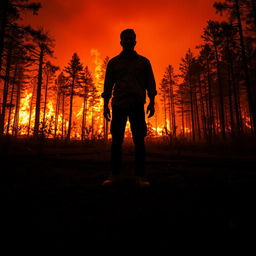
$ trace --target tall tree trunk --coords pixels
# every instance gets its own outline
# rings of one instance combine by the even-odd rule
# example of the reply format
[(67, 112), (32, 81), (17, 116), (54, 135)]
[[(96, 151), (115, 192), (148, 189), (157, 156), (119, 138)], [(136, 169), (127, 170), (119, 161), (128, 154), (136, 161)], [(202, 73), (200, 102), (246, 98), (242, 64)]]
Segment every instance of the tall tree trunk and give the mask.
[(27, 134), (29, 137), (30, 133), (31, 121), (32, 117), (33, 107), (33, 101), (35, 93), (36, 88), (36, 84), (34, 82), (33, 89), (30, 103), (29, 118), (28, 129)]
[(164, 129), (166, 136), (168, 134), (167, 129), (167, 116), (166, 101), (166, 96), (164, 92), (164, 98), (163, 99), (164, 103), (163, 101), (164, 109)]
[(198, 78), (199, 86), (200, 101), (201, 111), (201, 118), (203, 126), (204, 137), (206, 140), (207, 135), (206, 130), (206, 118), (205, 114), (204, 99), (202, 91), (202, 86), (200, 74)]
[(34, 132), (34, 136), (38, 136), (39, 131), (40, 119), (40, 111), (41, 95), (42, 79), (43, 63), (44, 53), (44, 49), (41, 45), (40, 50), (39, 62), (38, 73), (37, 91), (36, 102), (36, 110), (35, 115)]
[(170, 91), (168, 94), (168, 109), (169, 123), (169, 129), (171, 135), (173, 124), (172, 123), (172, 117), (171, 106), (171, 102)]
[(55, 122), (54, 135), (55, 139), (57, 137), (58, 123), (59, 112), (60, 106), (60, 93), (58, 88), (57, 95), (56, 103), (55, 114)]
[(155, 127), (156, 131), (155, 129), (155, 134), (157, 137), (158, 133), (158, 110), (157, 112), (158, 108), (158, 106), (156, 103), (156, 112), (154, 116), (155, 116)]
[(181, 102), (181, 110), (182, 120), (181, 118), (182, 124), (182, 136), (185, 136), (185, 128), (184, 113), (184, 108), (183, 99)]
[[(241, 134), (242, 130), (242, 128), (240, 116), (240, 111), (238, 101), (238, 97), (240, 97), (240, 95), (241, 94), (237, 93), (237, 85), (235, 81), (234, 68), (233, 63), (233, 59), (232, 54), (229, 47), (228, 48), (228, 61), (229, 65), (230, 83), (230, 90), (232, 93), (234, 97), (234, 108), (236, 120), (236, 129), (234, 128), (238, 134), (239, 135)], [(230, 108), (232, 107), (231, 105)], [(232, 100), (232, 97), (231, 98)]]
[(172, 115), (173, 129), (173, 134), (175, 138), (176, 136), (176, 128), (177, 130), (176, 123), (175, 109), (175, 105), (173, 100), (172, 107), (172, 113), (173, 117)]
[(2, 111), (0, 119), (0, 135), (3, 135), (4, 133), (5, 119), (7, 103), (8, 93), (9, 87), (10, 73), (11, 67), (11, 63), (12, 47), (10, 47), (8, 48), (7, 61), (5, 74), (4, 83), (3, 99), (2, 102)]
[(253, 134), (256, 135), (256, 108), (254, 96), (253, 88), (250, 80), (248, 64), (247, 57), (246, 53), (244, 40), (243, 31), (241, 20), (240, 9), (239, 5), (238, 0), (235, 0), (235, 7), (238, 24), (239, 31), (240, 47), (241, 45), (242, 60), (245, 78), (245, 83), (247, 91), (248, 101), (249, 108), (250, 112), (250, 117), (251, 121), (252, 129)]
[(70, 100), (70, 104), (69, 119), (68, 131), (67, 136), (67, 140), (70, 140), (71, 133), (72, 121), (73, 104), (74, 88), (75, 81), (75, 77), (73, 77), (72, 80), (71, 91)]
[(219, 130), (220, 127), (221, 129), (220, 111), (220, 108), (219, 110), (220, 105), (218, 101), (217, 102), (217, 98), (214, 103), (215, 107), (216, 119), (215, 117), (216, 122), (215, 127), (215, 131), (217, 131), (216, 134), (218, 134)]
[(104, 141), (107, 141), (108, 139), (108, 122), (105, 118), (104, 120)]
[(209, 133), (210, 129), (209, 124), (210, 123), (209, 121), (210, 117), (209, 106), (208, 87), (207, 76), (207, 72), (205, 73), (203, 73), (204, 79), (202, 80), (203, 84), (202, 89), (202, 94), (204, 95), (205, 107), (205, 120), (206, 134), (206, 138), (209, 143)]
[(45, 127), (45, 120), (46, 112), (47, 104), (48, 90), (49, 76), (47, 73), (46, 77), (45, 90), (44, 108), (43, 113), (43, 127)]
[(91, 139), (93, 139), (94, 129), (94, 124), (93, 111), (93, 107), (92, 105), (91, 112), (91, 131), (92, 135), (91, 133)]
[(235, 130), (234, 119), (233, 102), (233, 84), (231, 72), (232, 60), (230, 49), (230, 45), (229, 38), (227, 38), (226, 41), (226, 48), (228, 56), (228, 89), (229, 107), (230, 118), (231, 134), (233, 137)]
[(237, 90), (237, 101), (239, 113), (239, 118), (241, 126), (241, 132), (243, 135), (244, 127), (244, 123), (242, 118), (242, 114), (241, 101), (240, 95), (241, 95), (239, 86), (236, 87), (238, 88), (234, 88)]
[(82, 119), (81, 139), (83, 141), (85, 138), (85, 120), (86, 116), (85, 118), (86, 112), (86, 98), (84, 95), (83, 100), (83, 104)]
[(190, 73), (189, 75), (189, 79), (188, 79), (190, 91), (189, 94), (190, 92), (190, 107), (191, 115), (192, 131), (192, 138), (194, 142), (195, 140), (195, 122), (194, 113), (193, 98), (193, 90), (191, 80)]
[(94, 104), (95, 104), (93, 99), (92, 106), (92, 111), (91, 109), (92, 113), (91, 119), (92, 131), (92, 137), (90, 138), (94, 139)]
[[(195, 137), (193, 138), (193, 133), (192, 120), (191, 113), (187, 115), (187, 125), (190, 130), (190, 137), (191, 137), (193, 141), (195, 141)], [(195, 136), (195, 133), (194, 135)]]
[(64, 135), (64, 129), (65, 115), (65, 95), (63, 92), (62, 99), (62, 136), (61, 137), (63, 141)]
[(0, 77), (1, 75), (3, 59), (3, 53), (5, 44), (4, 39), (5, 41), (5, 37), (7, 22), (7, 14), (8, 2), (5, 0), (4, 0), (3, 7), (2, 17), (1, 21), (0, 30)]
[(230, 67), (228, 67), (228, 90), (229, 106), (230, 123), (231, 130), (231, 134), (233, 137), (235, 129), (234, 123), (234, 119), (233, 104), (232, 96), (233, 94), (232, 84), (230, 71)]
[(231, 74), (233, 82), (233, 86), (234, 98), (235, 109), (236, 123), (237, 131), (239, 135), (243, 133), (243, 128), (241, 115), (240, 102), (240, 95), (238, 86), (239, 86), (235, 81), (235, 79), (233, 69), (233, 64), (231, 67)]
[(217, 134), (218, 117), (218, 113), (216, 99), (214, 99), (216, 100), (212, 99), (212, 115), (214, 119), (212, 130), (213, 134), (213, 138), (215, 138)]
[(172, 122), (172, 126), (173, 136), (176, 137), (176, 125), (175, 110), (174, 96), (173, 89), (173, 84), (170, 84), (170, 90), (171, 108), (172, 118), (171, 116)]
[(13, 130), (12, 134), (16, 136), (18, 135), (19, 118), (20, 106), (21, 87), (21, 83), (20, 79), (22, 78), (19, 78), (18, 82), (17, 80), (17, 92), (15, 106), (15, 112), (14, 117)]
[(208, 94), (209, 112), (209, 144), (212, 144), (213, 131), (214, 127), (215, 120), (214, 115), (213, 106), (212, 89), (211, 77), (209, 61), (207, 58), (207, 76), (208, 90)]
[(196, 88), (194, 94), (195, 110), (195, 115), (197, 124), (198, 136), (199, 140), (201, 140), (201, 131), (200, 124), (199, 113), (198, 106), (197, 97), (197, 93)]
[(224, 99), (223, 94), (222, 83), (220, 69), (220, 64), (217, 47), (215, 43), (214, 45), (215, 57), (216, 61), (217, 75), (218, 84), (219, 98), (219, 114), (220, 124), (222, 137), (224, 140), (226, 136), (225, 129), (225, 124), (224, 107)]
[(9, 105), (8, 118), (6, 130), (6, 134), (9, 135), (9, 131), (11, 122), (12, 108), (13, 102), (14, 88), (14, 84), (12, 84), (12, 87), (11, 92)]
[(85, 104), (85, 108), (84, 123), (84, 131), (87, 132), (87, 127), (86, 129), (87, 125), (87, 115), (88, 107), (87, 109), (88, 104), (87, 97), (86, 99)]
[(9, 131), (11, 123), (12, 110), (13, 104), (14, 90), (16, 82), (17, 71), (18, 65), (16, 62), (15, 67), (15, 68), (12, 81), (12, 87), (10, 100), (9, 109), (8, 119), (7, 128), (7, 134), (9, 134)]

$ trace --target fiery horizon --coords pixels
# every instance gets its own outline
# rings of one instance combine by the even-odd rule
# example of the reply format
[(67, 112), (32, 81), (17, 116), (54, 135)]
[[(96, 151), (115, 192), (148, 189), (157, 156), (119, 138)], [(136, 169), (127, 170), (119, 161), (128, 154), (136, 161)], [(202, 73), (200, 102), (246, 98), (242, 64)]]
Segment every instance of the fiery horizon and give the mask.
[[(133, 28), (137, 34), (135, 51), (150, 59), (157, 84), (156, 108), (155, 117), (146, 119), (150, 136), (171, 135), (189, 135), (194, 140), (196, 136), (211, 139), (212, 134), (222, 134), (224, 139), (226, 133), (241, 133), (243, 129), (253, 130), (252, 121), (256, 123), (253, 113), (255, 104), (250, 83), (249, 67), (245, 56), (246, 50), (240, 51), (236, 49), (243, 48), (243, 31), (224, 31), (233, 24), (223, 24), (218, 21), (230, 21), (227, 16), (217, 15), (214, 6), (215, 0), (173, 1), (162, 0), (140, 1), (133, 0), (126, 2), (115, 0), (84, 1), (80, 0), (54, 1), (41, 0), (42, 6), (38, 16), (27, 14), (17, 18), (19, 25), (31, 36), (25, 35), (20, 43), (27, 53), (15, 53), (11, 43), (2, 45), (1, 65), (5, 67), (5, 75), (2, 85), (1, 133), (11, 133), (17, 135), (28, 135), (40, 131), (50, 137), (69, 137), (75, 139), (109, 137), (109, 124), (103, 119), (103, 100), (100, 96), (103, 91), (106, 62), (121, 52), (120, 33), (123, 29)], [(69, 73), (66, 69), (74, 55), (78, 55), (83, 68), (87, 68), (91, 75), (92, 81), (91, 87), (84, 81), (84, 92), (74, 92), (74, 85), (66, 83), (59, 94), (58, 80), (62, 72)], [(249, 2), (245, 5), (241, 27), (252, 26)], [(41, 28), (49, 43), (53, 40), (47, 51), (34, 29)], [(22, 54), (30, 54), (29, 71), (23, 60)], [(12, 55), (21, 60), (21, 64), (12, 62)], [(23, 80), (21, 85), (15, 80), (19, 75), (19, 71)], [(238, 71), (243, 70), (245, 77), (236, 77)], [(242, 65), (232, 54), (239, 56), (244, 60)], [(244, 36), (252, 36), (248, 30), (244, 30)], [(126, 135), (131, 136), (128, 121)], [(225, 42), (232, 40), (233, 45), (226, 46)], [(65, 92), (65, 87), (71, 86), (71, 91)], [(213, 44), (214, 38), (219, 37), (218, 43)], [(207, 58), (207, 50), (213, 57)], [(248, 50), (247, 57), (253, 59)], [(245, 47), (255, 48), (253, 44)], [(26, 24), (33, 28), (22, 27)], [(22, 45), (28, 42), (34, 46), (28, 45)], [(218, 33), (211, 38), (211, 33)], [(8, 42), (11, 36), (4, 39)]]
[[(91, 56), (93, 56), (93, 65), (95, 66), (94, 70), (91, 70), (94, 84), (98, 92), (99, 102), (92, 108), (86, 107), (87, 111), (86, 113), (87, 125), (88, 131), (87, 129), (86, 139), (99, 138), (103, 138), (104, 130), (103, 107), (103, 99), (99, 97), (104, 83), (104, 72), (102, 69), (104, 62), (98, 50), (93, 48), (91, 51)], [(40, 123), (41, 121), (40, 131), (45, 133), (46, 136), (51, 138), (56, 137), (60, 137), (65, 138), (67, 134), (67, 128), (69, 123), (67, 115), (67, 109), (65, 110), (66, 114), (63, 119), (63, 115), (61, 112), (56, 118), (55, 114), (56, 104), (56, 92), (52, 91), (53, 96), (52, 96), (47, 99), (45, 111), (43, 110), (44, 101), (41, 102)], [(33, 134), (33, 129), (35, 121), (35, 110), (36, 108), (34, 102), (35, 94), (31, 91), (25, 90), (21, 98), (19, 115), (18, 120), (17, 135), (29, 135)], [(83, 111), (83, 101), (80, 97), (76, 96), (74, 105), (72, 130), (71, 135), (71, 139), (81, 139), (82, 129), (81, 127)], [(154, 127), (153, 122), (151, 122), (153, 126), (154, 136), (160, 136), (164, 128), (159, 125)], [(127, 121), (125, 137), (131, 137), (130, 125)], [(14, 123), (15, 113), (15, 109), (12, 109), (10, 123)], [(14, 133), (15, 130), (14, 126), (7, 128), (7, 121), (5, 129), (8, 129), (8, 133)], [(46, 87), (43, 87), (42, 96), (46, 93)], [(56, 79), (62, 71), (61, 69), (56, 76), (55, 74), (55, 79)], [(55, 123), (57, 123), (56, 136), (54, 136), (55, 132)], [(110, 134), (109, 127), (108, 128), (108, 133), (107, 137), (109, 138)], [(92, 126), (95, 132), (91, 133)], [(64, 134), (62, 133), (64, 128)]]
[[(151, 62), (155, 75), (157, 84), (159, 84), (166, 68), (170, 63), (174, 68), (175, 72), (178, 72), (180, 61), (189, 47), (196, 51), (195, 47), (202, 42), (201, 36), (203, 28), (206, 24), (207, 20), (220, 18), (215, 12), (213, 6), (214, 0), (198, 0), (182, 2), (177, 0), (170, 1), (166, 0), (135, 1), (133, 0), (128, 3), (116, 0), (104, 1), (76, 0), (74, 1), (68, 0), (64, 2), (59, 0), (41, 0), (42, 6), (38, 16), (25, 16), (24, 23), (28, 22), (32, 24), (36, 27), (44, 27), (55, 40), (55, 57), (54, 62), (63, 69), (71, 58), (73, 53), (77, 52), (80, 57), (82, 62), (92, 70), (94, 61), (90, 50), (97, 49), (103, 59), (107, 56), (111, 58), (117, 55), (121, 52), (120, 39), (120, 32), (129, 27), (134, 29), (137, 35), (137, 43), (135, 50), (140, 54), (148, 58)], [(199, 7), (201, 11), (199, 16), (197, 12)]]

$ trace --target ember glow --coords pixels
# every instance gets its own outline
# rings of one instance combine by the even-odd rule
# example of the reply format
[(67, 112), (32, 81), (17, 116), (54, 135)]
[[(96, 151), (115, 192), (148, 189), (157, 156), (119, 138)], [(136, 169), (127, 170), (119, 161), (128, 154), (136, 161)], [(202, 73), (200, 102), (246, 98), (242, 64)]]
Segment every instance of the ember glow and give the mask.
[[(94, 139), (110, 138), (110, 124), (103, 117), (103, 101), (102, 96), (106, 66), (109, 59), (121, 53), (120, 32), (124, 29), (133, 28), (137, 34), (135, 50), (150, 60), (155, 76), (158, 94), (155, 101), (156, 108), (155, 115), (150, 119), (146, 117), (149, 136), (186, 136), (195, 139), (205, 138), (211, 140), (212, 136), (221, 134), (225, 138), (225, 133), (239, 134), (252, 131), (256, 120), (251, 121), (252, 114), (248, 100), (248, 94), (243, 76), (236, 78), (236, 73), (245, 68), (235, 58), (232, 63), (237, 70), (227, 76), (230, 66), (227, 58), (224, 34), (218, 35), (224, 37), (219, 40), (220, 43), (216, 49), (209, 38), (207, 42), (203, 34), (207, 29), (207, 21), (214, 20), (214, 24), (218, 26), (219, 21), (228, 21), (228, 16), (217, 15), (213, 5), (216, 0), (157, 0), (138, 1), (102, 0), (95, 1), (91, 0), (40, 0), (42, 6), (38, 16), (26, 15), (19, 21), (21, 26), (30, 24), (35, 30), (44, 26), (43, 33), (53, 40), (49, 46), (54, 53), (45, 55), (40, 67), (40, 46), (33, 35), (21, 42), (32, 44), (35, 50), (29, 50), (25, 53), (31, 58), (29, 64), (23, 62), (23, 53), (13, 51), (11, 42), (5, 46), (2, 57), (1, 103), (0, 129), (2, 134), (8, 134), (25, 136), (40, 133), (49, 138)], [(90, 74), (90, 79), (86, 78), (75, 85), (68, 80), (72, 77), (66, 69), (75, 53), (78, 57), (84, 69), (82, 72)], [(238, 32), (234, 31), (235, 36), (232, 40), (234, 47), (229, 49), (234, 56), (241, 57)], [(220, 59), (224, 67), (223, 72), (218, 72), (216, 64)], [(130, 123), (127, 122), (125, 137), (131, 137)], [(251, 24), (245, 20), (250, 15), (243, 14), (242, 25)], [(19, 54), (21, 64), (10, 58), (17, 58)], [(212, 54), (215, 58), (219, 56), (218, 60), (207, 58)], [(12, 37), (5, 36), (6, 43)], [(247, 56), (253, 64), (253, 56)], [(211, 54), (207, 56), (207, 48)], [(91, 80), (90, 84), (84, 80)], [(85, 86), (80, 86), (82, 82)], [(52, 71), (53, 66), (56, 70)]]
[[(157, 1), (131, 1), (127, 2), (116, 0), (107, 1), (103, 0), (97, 1), (80, 0), (66, 1), (52, 0), (54, 1), (40, 0), (43, 7), (38, 17), (26, 17), (24, 18), (37, 27), (42, 25), (47, 28), (51, 28), (49, 32), (56, 40), (55, 61), (61, 67), (65, 66), (73, 52), (78, 52), (82, 62), (90, 68), (98, 95), (99, 97), (103, 89), (103, 74), (102, 66), (106, 55), (110, 58), (118, 54), (121, 50), (119, 39), (120, 32), (125, 28), (130, 27), (134, 28), (137, 34), (137, 42), (136, 51), (150, 59), (158, 86), (165, 68), (171, 62), (177, 70), (181, 57), (185, 52), (189, 44), (197, 44), (200, 40), (201, 29), (208, 18), (216, 15), (212, 7), (214, 0), (187, 1), (185, 5), (176, 0), (172, 1), (163, 0)], [(97, 104), (91, 105), (92, 98), (90, 96), (85, 106), (86, 112), (86, 138), (102, 137), (105, 129), (109, 129), (110, 124), (104, 124), (103, 115), (103, 99), (97, 99)], [(81, 127), (84, 104), (80, 97), (75, 97), (71, 138), (76, 139), (81, 139)], [(152, 119), (146, 119), (152, 126), (152, 135), (159, 136), (166, 134), (165, 129), (170, 127), (168, 118), (166, 128), (162, 116), (162, 109), (159, 110), (157, 123)], [(68, 109), (66, 109), (64, 118), (60, 112), (58, 118), (56, 135), (65, 137), (68, 124)], [(45, 128), (50, 129), (50, 123), (57, 118), (52, 111), (56, 108), (56, 100), (53, 96), (51, 109), (47, 107)], [(21, 125), (28, 125), (30, 109), (26, 107), (21, 115), (25, 115), (28, 122)], [(205, 11), (197, 16), (190, 8), (196, 9), (199, 5)], [(33, 107), (30, 125), (31, 129), (33, 126), (35, 109)], [(127, 122), (126, 131), (126, 137), (131, 135), (129, 122)], [(27, 107), (30, 103), (31, 98), (25, 100)], [(25, 126), (20, 133), (27, 134)], [(185, 22), (193, 19), (193, 24)], [(184, 36), (190, 40), (183, 40)]]
[[(86, 124), (85, 129), (85, 139), (100, 139), (104, 138), (104, 132), (107, 133), (106, 137), (110, 139), (110, 124), (108, 124), (106, 128), (106, 122), (103, 117), (103, 99), (100, 97), (104, 82), (104, 62), (99, 51), (94, 48), (90, 51), (93, 58), (93, 64), (95, 67), (92, 73), (93, 80), (96, 90), (96, 95), (89, 95), (85, 108), (86, 112), (85, 113)], [(41, 106), (40, 119), (40, 130), (47, 138), (65, 138), (67, 134), (67, 128), (69, 124), (68, 119), (68, 104), (65, 103), (64, 116), (60, 112), (56, 117), (56, 93), (53, 93), (52, 96), (47, 99), (46, 106), (46, 112), (42, 111), (44, 102)], [(5, 130), (8, 130), (8, 134), (25, 135), (32, 135), (35, 119), (35, 95), (27, 90), (25, 90), (21, 99), (18, 120), (18, 122), (15, 127), (14, 108), (12, 108), (10, 126), (9, 130), (7, 127), (8, 121), (6, 118)], [(84, 104), (80, 97), (76, 97), (74, 107), (72, 128), (71, 135), (71, 139), (81, 140), (82, 128), (82, 119)], [(160, 116), (160, 120), (156, 123), (152, 120), (147, 119), (148, 127), (151, 127), (151, 131), (150, 136), (158, 137), (159, 136), (168, 135), (171, 130), (171, 121), (167, 118), (165, 123), (162, 116)], [(178, 129), (178, 135), (184, 133), (183, 135), (191, 136), (192, 131), (191, 127), (183, 127), (179, 122)], [(244, 114), (243, 119), (246, 127), (251, 128), (250, 118)], [(127, 122), (125, 134), (125, 137), (130, 137), (132, 136), (129, 122)], [(220, 123), (216, 123), (216, 127), (220, 127)], [(190, 126), (190, 122), (189, 120), (187, 125)], [(97, 99), (96, 103), (91, 103)]]
[[(98, 138), (103, 138), (104, 130), (104, 126), (103, 109), (103, 100), (100, 96), (104, 81), (104, 72), (102, 69), (104, 62), (100, 55), (100, 52), (96, 49), (91, 49), (91, 54), (93, 57), (93, 63), (95, 66), (93, 73), (93, 79), (96, 90), (97, 104), (91, 104), (92, 101), (95, 100), (95, 96), (89, 95), (86, 107), (79, 97), (76, 98), (73, 116), (73, 120), (71, 136), (72, 139), (81, 139), (82, 129), (81, 125), (84, 106), (86, 110), (85, 115), (86, 122), (85, 133), (85, 137), (89, 139)], [(59, 113), (56, 117), (55, 111), (56, 107), (56, 94), (47, 99), (45, 114), (42, 110), (40, 113), (40, 129), (48, 138), (59, 137), (65, 137), (67, 133), (67, 128), (69, 124), (68, 119), (68, 108), (65, 112), (67, 114), (63, 117), (63, 113)], [(32, 92), (25, 90), (21, 100), (17, 128), (13, 125), (11, 125), (8, 132), (19, 135), (32, 135), (35, 119), (35, 106)], [(129, 122), (127, 122), (126, 132), (126, 136), (130, 137), (131, 135)], [(12, 109), (11, 118), (10, 124), (14, 124), (14, 109)], [(6, 120), (5, 130), (7, 128), (8, 120)], [(108, 133), (107, 137), (109, 137), (109, 124), (107, 129)], [(42, 103), (41, 108), (42, 109)]]

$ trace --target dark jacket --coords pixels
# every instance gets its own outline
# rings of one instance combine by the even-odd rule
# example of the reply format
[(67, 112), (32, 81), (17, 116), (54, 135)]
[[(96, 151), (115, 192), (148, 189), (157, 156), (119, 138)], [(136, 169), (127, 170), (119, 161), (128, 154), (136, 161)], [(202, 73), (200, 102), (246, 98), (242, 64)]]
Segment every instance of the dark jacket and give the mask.
[(112, 98), (112, 90), (113, 92), (112, 105), (119, 106), (128, 106), (131, 104), (144, 104), (146, 101), (146, 90), (149, 98), (157, 94), (156, 85), (150, 61), (146, 58), (138, 54), (134, 51), (132, 54), (126, 55), (123, 52), (109, 61), (107, 66), (104, 84), (104, 92), (102, 93), (102, 97), (108, 99)]

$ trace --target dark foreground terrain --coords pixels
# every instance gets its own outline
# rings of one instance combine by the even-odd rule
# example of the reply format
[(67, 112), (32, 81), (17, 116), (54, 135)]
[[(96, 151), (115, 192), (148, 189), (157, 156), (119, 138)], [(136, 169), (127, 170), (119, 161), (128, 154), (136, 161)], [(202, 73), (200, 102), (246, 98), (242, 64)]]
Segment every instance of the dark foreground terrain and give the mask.
[(106, 188), (101, 185), (103, 181), (108, 175), (110, 170), (109, 161), (109, 146), (102, 143), (88, 143), (84, 145), (75, 145), (43, 146), (39, 149), (28, 143), (13, 143), (2, 152), (1, 165), (1, 177), (3, 193), (2, 210), (2, 230), (6, 237), (11, 237), (10, 242), (15, 237), (22, 237), (26, 234), (36, 236), (40, 233), (48, 235), (56, 234), (56, 238), (63, 236), (71, 236), (88, 237), (95, 241), (119, 241), (123, 240), (140, 241), (158, 240), (164, 245), (172, 242), (172, 237), (193, 237), (198, 234), (206, 239), (210, 234), (220, 238), (250, 234), (254, 235), (256, 224), (255, 218), (256, 172), (256, 158), (253, 152), (230, 152), (226, 150), (207, 151), (194, 149), (188, 150), (174, 150), (166, 151), (166, 148), (148, 144), (147, 173), (152, 186), (146, 189), (140, 189), (133, 183), (133, 149), (131, 143), (125, 143), (124, 154), (123, 183), (119, 186)]

